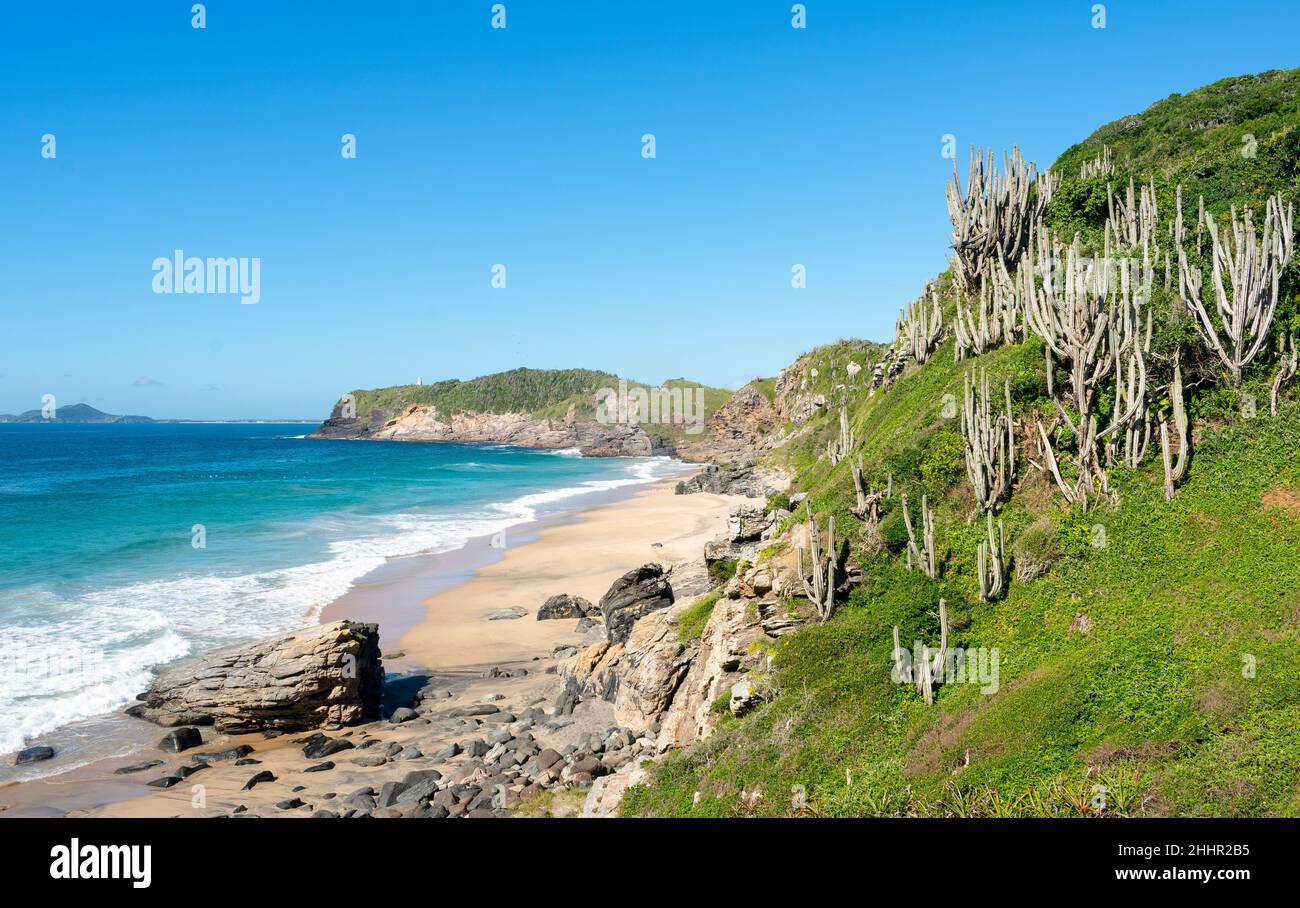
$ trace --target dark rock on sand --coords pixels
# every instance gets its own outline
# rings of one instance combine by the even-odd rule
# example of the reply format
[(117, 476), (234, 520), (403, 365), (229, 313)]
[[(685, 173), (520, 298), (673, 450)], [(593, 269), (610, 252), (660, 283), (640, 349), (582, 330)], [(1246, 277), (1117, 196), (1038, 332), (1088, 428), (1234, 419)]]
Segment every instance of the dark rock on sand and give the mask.
[(418, 718), (418, 714), (412, 709), (406, 707), (402, 707), (393, 711), (389, 719), (390, 723), (398, 724), (410, 721)]
[(140, 772), (163, 764), (164, 760), (151, 760), (127, 765), (114, 770), (114, 774), (128, 774)]
[(331, 739), (322, 735), (304, 746), (303, 753), (307, 759), (317, 760), (348, 749), (352, 749), (356, 746), (351, 741), (343, 739)]
[(580, 618), (596, 613), (596, 608), (589, 601), (582, 597), (577, 597), (562, 593), (552, 596), (546, 600), (537, 613), (537, 620)]
[(171, 775), (152, 780), (146, 784), (152, 787), (161, 788), (169, 788), (177, 784), (183, 780), (181, 776), (177, 775)]
[(276, 803), (276, 807), (283, 810), (294, 809), (298, 808), (304, 805), (304, 802), (299, 798), (295, 797), (290, 799), (284, 800)]
[(24, 765), (39, 762), (50, 759), (56, 754), (52, 747), (43, 745), (36, 745), (19, 751), (15, 759), (15, 765)]
[(190, 726), (178, 728), (170, 732), (161, 739), (158, 746), (165, 751), (177, 753), (202, 744), (202, 737), (198, 728)]
[(323, 762), (315, 764), (304, 769), (303, 772), (308, 773), (321, 772), (333, 769), (336, 765), (331, 761), (323, 761)]
[(247, 781), (243, 787), (243, 790), (250, 790), (260, 783), (265, 782), (271, 782), (276, 780), (275, 775), (269, 771), (261, 771), (256, 774)]
[(254, 752), (254, 748), (246, 743), (237, 746), (219, 751), (201, 753), (194, 755), (193, 759), (208, 762), (217, 762), (225, 760), (238, 760)]

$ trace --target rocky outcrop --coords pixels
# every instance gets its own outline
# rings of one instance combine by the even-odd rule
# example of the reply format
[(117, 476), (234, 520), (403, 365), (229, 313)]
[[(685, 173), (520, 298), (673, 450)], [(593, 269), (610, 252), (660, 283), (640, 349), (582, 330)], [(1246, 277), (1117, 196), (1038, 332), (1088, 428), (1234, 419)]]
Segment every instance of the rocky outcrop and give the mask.
[(747, 600), (722, 598), (717, 602), (702, 634), (697, 651), (661, 722), (658, 747), (661, 752), (674, 747), (683, 747), (707, 737), (715, 725), (718, 717), (713, 711), (713, 703), (745, 677), (745, 672), (765, 658), (754, 644), (765, 639), (756, 611), (750, 608)]
[(699, 473), (677, 484), (675, 490), (677, 494), (706, 493), (762, 498), (785, 488), (788, 484), (788, 477), (771, 469), (759, 467), (751, 462), (738, 462), (720, 466), (709, 464)]
[(626, 641), (636, 620), (652, 612), (672, 606), (675, 595), (662, 566), (658, 564), (647, 564), (626, 573), (613, 583), (598, 604), (603, 617), (608, 641), (612, 645)]
[(340, 404), (336, 406), (331, 417), (312, 436), (320, 438), (367, 439), (436, 442), (472, 442), (508, 444), (545, 449), (579, 448), (587, 456), (634, 456), (675, 455), (675, 450), (666, 439), (646, 432), (641, 426), (621, 423), (606, 424), (578, 419), (572, 410), (562, 419), (552, 419), (521, 412), (491, 413), (469, 411), (440, 416), (432, 406), (415, 404), (391, 414), (377, 408), (365, 419), (344, 417)]
[(684, 440), (680, 445), (681, 455), (688, 459), (701, 462), (724, 463), (739, 459), (750, 459), (780, 443), (781, 437), (777, 430), (781, 422), (772, 402), (759, 384), (751, 382), (738, 390), (716, 411), (707, 419), (703, 436)]
[(274, 730), (293, 731), (354, 724), (378, 716), (384, 676), (379, 647), (377, 625), (338, 621), (247, 644), (226, 647), (173, 665), (160, 672), (139, 706), (131, 708), (130, 713), (166, 726), (213, 724), (222, 733)]

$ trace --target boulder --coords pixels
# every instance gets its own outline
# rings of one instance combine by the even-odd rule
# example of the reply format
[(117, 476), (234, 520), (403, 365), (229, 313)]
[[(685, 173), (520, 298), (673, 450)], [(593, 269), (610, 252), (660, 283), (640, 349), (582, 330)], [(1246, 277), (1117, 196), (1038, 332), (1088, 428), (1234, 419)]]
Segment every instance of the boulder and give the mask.
[(599, 608), (604, 617), (607, 639), (612, 644), (625, 642), (635, 621), (647, 614), (671, 606), (674, 601), (674, 593), (661, 565), (652, 563), (629, 571), (615, 581), (600, 601)]
[(741, 505), (731, 511), (728, 518), (728, 540), (737, 543), (758, 540), (773, 522), (773, 514), (758, 505)]
[(15, 765), (23, 765), (42, 761), (50, 759), (54, 756), (55, 752), (52, 747), (41, 745), (37, 745), (20, 750), (15, 758)]
[(596, 608), (585, 598), (573, 596), (566, 594), (558, 594), (548, 598), (537, 612), (537, 620), (563, 619), (570, 618), (584, 618), (597, 612)]
[(174, 753), (178, 753), (187, 749), (203, 744), (199, 729), (191, 726), (174, 729), (161, 739), (158, 746), (162, 749)]
[(527, 613), (527, 609), (520, 606), (512, 606), (507, 608), (496, 610), (488, 613), (487, 620), (493, 621), (500, 620), (515, 620), (524, 617)]
[(377, 625), (338, 621), (288, 634), (224, 648), (172, 665), (159, 673), (136, 714), (165, 726), (213, 724), (218, 731), (230, 733), (273, 730), (288, 731), (355, 724), (378, 716), (384, 676), (379, 650)]

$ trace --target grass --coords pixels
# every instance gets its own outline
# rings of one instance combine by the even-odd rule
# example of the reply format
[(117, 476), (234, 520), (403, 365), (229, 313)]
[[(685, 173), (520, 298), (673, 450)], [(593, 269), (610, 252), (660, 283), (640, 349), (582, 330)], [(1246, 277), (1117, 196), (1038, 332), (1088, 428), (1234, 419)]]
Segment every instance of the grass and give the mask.
[(684, 644), (701, 638), (704, 629), (721, 595), (721, 590), (714, 590), (699, 598), (691, 605), (680, 613), (678, 620), (678, 637)]

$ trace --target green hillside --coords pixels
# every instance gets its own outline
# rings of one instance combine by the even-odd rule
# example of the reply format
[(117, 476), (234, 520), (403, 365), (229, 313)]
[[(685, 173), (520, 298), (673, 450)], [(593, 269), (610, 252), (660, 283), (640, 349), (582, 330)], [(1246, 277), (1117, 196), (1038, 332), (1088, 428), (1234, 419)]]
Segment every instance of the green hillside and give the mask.
[[(655, 764), (652, 783), (628, 789), (624, 815), (1027, 816), (1300, 815), (1300, 456), (1300, 405), (1295, 378), (1284, 386), (1277, 417), (1266, 405), (1283, 338), (1296, 324), (1300, 263), (1294, 258), (1281, 280), (1280, 301), (1267, 348), (1234, 386), (1204, 348), (1172, 287), (1158, 279), (1152, 298), (1150, 405), (1157, 421), (1170, 419), (1173, 351), (1180, 350), (1194, 442), (1189, 466), (1172, 501), (1165, 500), (1159, 439), (1136, 468), (1118, 462), (1107, 469), (1112, 492), (1084, 507), (1066, 502), (1042, 464), (1030, 428), (1052, 417), (1042, 339), (1034, 336), (955, 363), (951, 332), (922, 366), (910, 365), (895, 385), (871, 397), (851, 388), (837, 397), (825, 374), (818, 377), (831, 402), (810, 431), (777, 452), (822, 524), (833, 514), (864, 577), (829, 620), (772, 642), (766, 703), (738, 720), (725, 712), (710, 739)], [(1176, 183), (1183, 183), (1184, 215), (1194, 230), (1198, 192), (1215, 218), (1234, 203), (1255, 205), (1259, 224), (1268, 193), (1300, 199), (1300, 70), (1226, 80), (1103, 127), (1055, 163), (1063, 177), (1045, 217), (1059, 241), (1082, 233), (1085, 247), (1098, 248), (1107, 213), (1106, 186), (1155, 178), (1161, 208), (1157, 235), (1168, 250)], [(1003, 381), (1009, 383), (1018, 447), (1014, 487), (995, 514), (1005, 528), (1010, 574), (1003, 596), (980, 601), (977, 550), (987, 530), (966, 474), (960, 412), (965, 376), (987, 369), (1001, 409)], [(891, 681), (894, 626), (904, 641), (939, 641), (939, 600), (946, 601), (953, 647), (999, 652), (998, 690), (984, 694), (976, 684), (943, 684), (928, 707), (913, 686)], [(824, 452), (839, 435), (838, 405), (845, 405), (866, 473), (879, 489), (892, 477), (894, 496), (884, 499), (878, 533), (855, 517), (851, 459), (833, 465)], [(938, 577), (906, 568), (902, 492), (919, 527), (922, 494), (934, 506)], [(1118, 164), (1109, 176), (1080, 178), (1079, 167), (1107, 144)], [(947, 274), (940, 277), (945, 325), (953, 324), (955, 292)], [(1097, 407), (1103, 415), (1115, 412), (1112, 389), (1102, 388)], [(1242, 157), (1241, 135), (1254, 132), (1258, 154)], [(1069, 376), (1056, 364), (1057, 396)]]
[[(356, 400), (356, 415), (364, 423), (376, 408), (391, 416), (412, 405), (432, 406), (440, 419), (447, 419), (454, 413), (474, 412), (489, 413), (524, 413), (555, 419), (563, 419), (572, 407), (577, 420), (592, 420), (596, 418), (597, 392), (601, 389), (619, 389), (620, 376), (601, 371), (578, 369), (555, 370), (519, 368), (463, 381), (454, 379), (423, 385), (405, 385), (351, 392)], [(706, 416), (717, 410), (730, 396), (732, 392), (680, 378), (653, 385), (628, 379), (628, 388), (703, 388)], [(680, 427), (672, 425), (644, 424), (645, 431), (670, 436), (681, 431)]]

